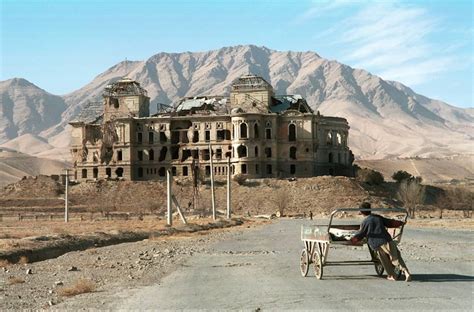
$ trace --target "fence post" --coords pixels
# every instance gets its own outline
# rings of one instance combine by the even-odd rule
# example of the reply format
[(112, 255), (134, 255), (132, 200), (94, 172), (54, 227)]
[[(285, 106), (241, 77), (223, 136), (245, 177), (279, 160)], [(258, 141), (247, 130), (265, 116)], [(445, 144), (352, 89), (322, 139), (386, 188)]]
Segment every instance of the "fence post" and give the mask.
[(231, 217), (231, 162), (230, 157), (228, 157), (227, 172), (227, 219), (230, 219)]
[(214, 174), (212, 148), (211, 144), (209, 142), (209, 146), (210, 164), (210, 168), (211, 188), (211, 198), (212, 214), (213, 220), (216, 220), (216, 213), (215, 200), (214, 181)]
[(167, 188), (167, 225), (171, 226), (172, 224), (172, 191), (171, 182), (172, 184), (171, 177), (171, 172), (169, 168), (168, 168), (166, 172)]

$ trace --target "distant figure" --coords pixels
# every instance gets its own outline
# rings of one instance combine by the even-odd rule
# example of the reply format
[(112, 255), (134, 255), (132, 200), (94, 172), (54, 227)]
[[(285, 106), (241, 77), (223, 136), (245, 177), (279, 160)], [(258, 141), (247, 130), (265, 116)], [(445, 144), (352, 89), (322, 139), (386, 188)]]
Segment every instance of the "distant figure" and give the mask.
[(375, 214), (371, 214), (371, 211), (365, 209), (371, 209), (370, 203), (365, 202), (360, 205), (362, 215), (366, 216), (361, 225), (359, 232), (354, 235), (350, 240), (354, 244), (366, 237), (368, 238), (368, 246), (378, 254), (382, 264), (388, 274), (387, 279), (393, 281), (397, 279), (395, 277), (394, 266), (399, 267), (404, 274), (407, 282), (411, 280), (411, 275), (403, 260), (395, 242), (393, 241), (391, 236), (385, 227), (396, 227), (401, 225), (401, 221), (388, 219)]
[(310, 220), (313, 220), (313, 214), (311, 210), (309, 213), (309, 216)]

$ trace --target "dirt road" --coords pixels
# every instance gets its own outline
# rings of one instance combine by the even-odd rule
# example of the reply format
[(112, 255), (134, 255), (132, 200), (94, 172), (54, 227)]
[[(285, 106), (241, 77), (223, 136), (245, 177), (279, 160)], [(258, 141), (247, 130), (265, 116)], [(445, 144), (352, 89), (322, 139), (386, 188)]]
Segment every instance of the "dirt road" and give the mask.
[[(390, 282), (376, 276), (373, 266), (326, 267), (323, 280), (316, 280), (312, 274), (304, 279), (299, 272), (299, 254), (302, 247), (299, 236), (300, 225), (309, 221), (297, 220), (282, 220), (273, 224), (243, 232), (237, 232), (200, 253), (193, 254), (173, 272), (154, 285), (116, 293), (105, 308), (129, 310), (160, 309), (259, 309), (266, 310), (282, 309), (365, 310), (427, 310), (472, 310), (474, 273), (473, 268), (474, 252), (471, 231), (453, 231), (442, 229), (407, 229), (401, 247), (405, 260), (415, 276), (411, 283), (400, 282)], [(330, 260), (357, 259), (368, 259), (368, 250), (360, 247), (344, 247), (330, 251)]]

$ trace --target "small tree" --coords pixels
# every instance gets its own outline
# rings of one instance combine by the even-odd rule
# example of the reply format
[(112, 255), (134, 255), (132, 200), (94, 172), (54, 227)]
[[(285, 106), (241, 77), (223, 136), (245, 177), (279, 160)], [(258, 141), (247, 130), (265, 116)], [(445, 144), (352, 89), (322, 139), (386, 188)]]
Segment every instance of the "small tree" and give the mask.
[(417, 205), (421, 204), (424, 202), (426, 195), (426, 191), (425, 187), (416, 179), (410, 180), (404, 180), (400, 183), (398, 192), (398, 196), (400, 200), (404, 203), (404, 205), (408, 210), (409, 215), (411, 218), (415, 218), (415, 216)]
[(287, 190), (283, 188), (276, 190), (276, 192), (274, 202), (277, 207), (280, 216), (284, 216), (284, 213), (287, 208), (288, 208), (289, 200), (289, 194)]
[(356, 175), (358, 180), (365, 183), (372, 185), (379, 185), (383, 183), (384, 179), (383, 175), (379, 172), (371, 169), (365, 168), (361, 168), (357, 170)]
[(409, 173), (407, 171), (399, 170), (392, 175), (392, 179), (394, 179), (397, 183), (401, 183), (404, 180), (408, 180), (413, 178), (413, 176)]

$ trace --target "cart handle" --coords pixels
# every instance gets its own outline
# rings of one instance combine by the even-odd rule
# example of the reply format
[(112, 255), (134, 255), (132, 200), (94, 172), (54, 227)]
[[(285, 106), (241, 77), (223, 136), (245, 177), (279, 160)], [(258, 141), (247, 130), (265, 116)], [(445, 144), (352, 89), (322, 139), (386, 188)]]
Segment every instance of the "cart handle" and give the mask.
[(403, 224), (400, 228), (400, 233), (397, 234), (393, 239), (397, 238), (401, 238), (402, 233), (408, 217), (408, 213), (406, 209), (402, 208), (340, 208), (335, 210), (331, 213), (329, 222), (328, 227), (328, 233), (331, 228), (332, 222), (335, 215), (341, 212), (351, 212), (360, 211), (381, 212), (395, 212), (404, 213)]

